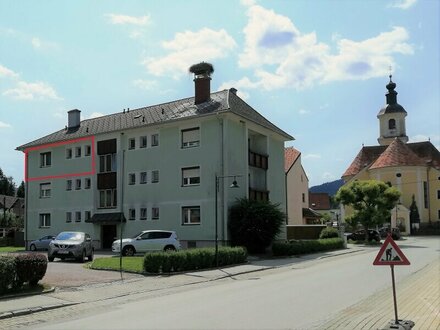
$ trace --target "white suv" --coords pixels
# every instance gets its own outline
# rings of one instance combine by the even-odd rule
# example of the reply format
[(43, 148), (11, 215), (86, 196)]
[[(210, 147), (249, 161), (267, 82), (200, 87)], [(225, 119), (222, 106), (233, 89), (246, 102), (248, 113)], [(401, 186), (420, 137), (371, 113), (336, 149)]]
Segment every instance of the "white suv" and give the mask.
[[(127, 256), (132, 256), (136, 253), (141, 253), (153, 251), (174, 251), (182, 248), (175, 232), (174, 231), (154, 230), (147, 230), (139, 233), (131, 238), (126, 238), (122, 239), (122, 255)], [(120, 253), (121, 249), (121, 240), (115, 240), (112, 245), (112, 251), (116, 253)]]

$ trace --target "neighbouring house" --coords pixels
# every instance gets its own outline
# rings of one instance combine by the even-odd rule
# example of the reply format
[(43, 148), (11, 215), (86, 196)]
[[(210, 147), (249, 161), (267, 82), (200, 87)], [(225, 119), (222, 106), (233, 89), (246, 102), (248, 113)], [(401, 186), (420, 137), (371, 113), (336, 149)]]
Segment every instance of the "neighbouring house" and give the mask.
[[(378, 139), (379, 145), (373, 146), (363, 146), (342, 177), (346, 184), (355, 180), (379, 180), (397, 188), (402, 193), (399, 203), (391, 212), (390, 224), (394, 227), (399, 226), (404, 233), (416, 232), (421, 225), (440, 221), (440, 151), (429, 141), (408, 143), (405, 119), (407, 113), (405, 109), (397, 103), (397, 93), (395, 89), (396, 85), (392, 80), (390, 75), (390, 81), (387, 85), (386, 104), (378, 114), (380, 135)], [(409, 212), (413, 197), (418, 208), (420, 219), (410, 219)], [(342, 216), (344, 217), (351, 210), (344, 208)]]
[[(217, 225), (219, 242), (223, 244), (228, 241), (228, 207), (239, 197), (277, 202), (285, 213), (284, 142), (294, 139), (261, 115), (236, 94), (237, 90), (233, 88), (212, 93), (210, 87), (212, 70), (206, 69), (206, 63), (201, 63), (199, 70), (194, 71), (195, 96), (136, 109), (128, 109), (114, 114), (80, 121), (80, 109), (68, 111), (68, 125), (63, 129), (18, 147), (25, 155), (26, 190), (27, 202), (25, 225), (27, 243), (36, 238), (66, 230), (87, 231), (92, 237), (96, 248), (109, 248), (117, 236), (131, 237), (141, 230), (154, 229), (175, 230), (184, 247), (214, 246)], [(239, 188), (230, 188), (232, 181), (237, 181)]]
[[(0, 195), (0, 221), (6, 213), (7, 212), (13, 213), (16, 217), (23, 218), (24, 216), (24, 199), (22, 198), (12, 196)], [(0, 226), (0, 237), (5, 237), (6, 233), (9, 228), (3, 227)]]
[(309, 181), (301, 162), (301, 153), (293, 147), (287, 147), (284, 152), (285, 156), (286, 195), (287, 215), (287, 225), (302, 225), (307, 224), (306, 217), (309, 213), (309, 195), (308, 191)]

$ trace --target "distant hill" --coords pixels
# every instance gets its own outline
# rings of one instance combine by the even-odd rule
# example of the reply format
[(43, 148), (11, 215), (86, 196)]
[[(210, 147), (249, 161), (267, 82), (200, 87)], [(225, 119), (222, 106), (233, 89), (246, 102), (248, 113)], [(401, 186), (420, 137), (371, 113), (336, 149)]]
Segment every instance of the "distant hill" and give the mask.
[(342, 179), (341, 179), (330, 182), (324, 183), (320, 185), (314, 186), (310, 188), (309, 187), (309, 192), (314, 193), (327, 193), (331, 196), (335, 195), (338, 190), (343, 184), (344, 183)]

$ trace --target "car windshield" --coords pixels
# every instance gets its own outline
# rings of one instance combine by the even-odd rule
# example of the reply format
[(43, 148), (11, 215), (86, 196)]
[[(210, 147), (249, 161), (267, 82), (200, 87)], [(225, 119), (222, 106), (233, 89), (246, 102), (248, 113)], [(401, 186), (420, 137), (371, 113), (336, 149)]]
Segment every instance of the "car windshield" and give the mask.
[(135, 235), (130, 238), (134, 239), (142, 234), (144, 232), (140, 232)]
[(78, 241), (83, 240), (84, 236), (84, 233), (74, 232), (63, 232), (59, 234), (58, 234), (56, 238), (58, 240), (71, 240)]

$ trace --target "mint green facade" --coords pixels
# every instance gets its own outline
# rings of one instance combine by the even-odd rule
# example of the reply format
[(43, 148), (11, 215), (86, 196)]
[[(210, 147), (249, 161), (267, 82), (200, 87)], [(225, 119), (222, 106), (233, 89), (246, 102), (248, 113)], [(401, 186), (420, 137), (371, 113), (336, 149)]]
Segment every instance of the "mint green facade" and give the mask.
[[(117, 222), (88, 222), (93, 215), (122, 212), (127, 220), (122, 224), (123, 237), (130, 237), (143, 230), (152, 229), (175, 230), (184, 248), (188, 245), (204, 246), (215, 245), (215, 209), (216, 175), (223, 178), (219, 179), (218, 202), (218, 237), (221, 244), (228, 242), (227, 217), (229, 207), (238, 197), (249, 197), (250, 190), (255, 189), (268, 192), (271, 201), (278, 204), (285, 213), (284, 143), (287, 137), (232, 113), (223, 113), (182, 119), (136, 128), (96, 135), (93, 144), (91, 139), (78, 141), (71, 144), (56, 144), (27, 152), (27, 214), (25, 224), (27, 242), (49, 234), (55, 235), (64, 230), (85, 231), (92, 236), (96, 248), (104, 248), (103, 226), (113, 225), (118, 237), (122, 226)], [(98, 175), (102, 166), (100, 158), (96, 153), (98, 141), (116, 139), (117, 150), (114, 162), (117, 180), (116, 205), (110, 208), (100, 208), (101, 196), (98, 188)], [(183, 131), (198, 129), (199, 140), (196, 146), (182, 148)], [(249, 150), (267, 158), (266, 169), (249, 165)], [(200, 210), (200, 221), (195, 223), (185, 223), (186, 208), (196, 208)], [(199, 173), (198, 182), (188, 185), (184, 184), (184, 173)], [(51, 153), (50, 166), (41, 167), (42, 153)], [(234, 179), (238, 182), (239, 188), (229, 188)], [(152, 145), (153, 135), (158, 136), (158, 145)], [(146, 137), (146, 147), (141, 147), (141, 137)], [(146, 172), (146, 183), (141, 183), (142, 174)], [(86, 156), (85, 152), (89, 145), (92, 154)], [(76, 157), (76, 149), (81, 147), (81, 155)], [(67, 159), (68, 149), (72, 149), (72, 157)], [(68, 180), (72, 180), (72, 188), (68, 191)], [(158, 174), (158, 182), (153, 182), (153, 176)], [(50, 214), (50, 225), (47, 221), (46, 214)], [(76, 187), (79, 179), (82, 186)], [(86, 187), (89, 179), (91, 187)]]

